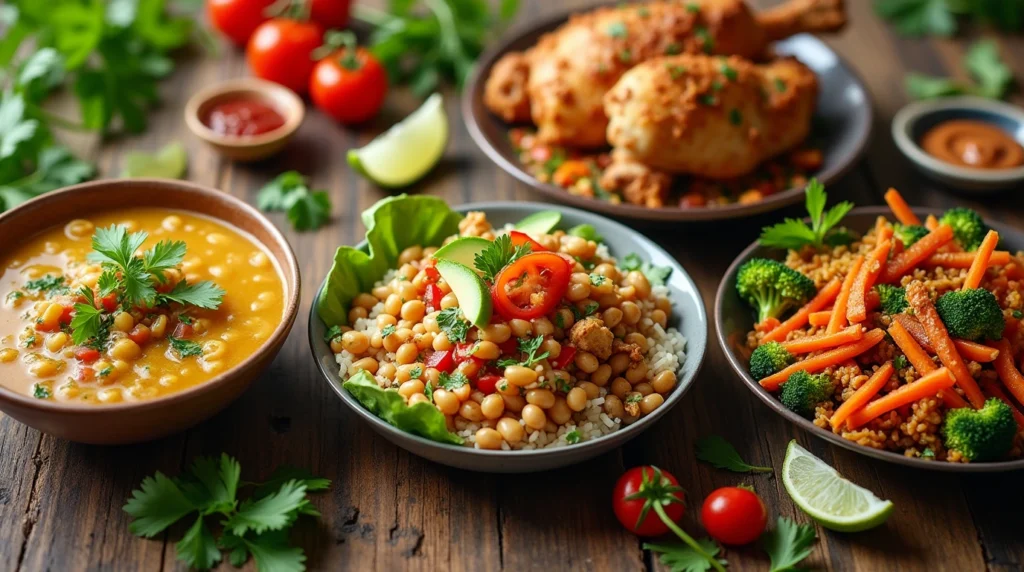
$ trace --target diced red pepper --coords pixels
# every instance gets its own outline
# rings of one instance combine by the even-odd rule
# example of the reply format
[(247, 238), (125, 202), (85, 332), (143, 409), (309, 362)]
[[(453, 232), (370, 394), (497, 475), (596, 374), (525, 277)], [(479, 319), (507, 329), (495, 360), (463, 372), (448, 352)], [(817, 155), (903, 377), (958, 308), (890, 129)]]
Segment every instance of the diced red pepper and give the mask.
[(140, 346), (146, 343), (150, 340), (151, 334), (149, 328), (138, 325), (137, 324), (128, 335), (128, 337)]
[(116, 294), (112, 293), (102, 297), (100, 301), (103, 308), (106, 312), (111, 313), (115, 311), (118, 307), (117, 298)]
[(441, 351), (436, 351), (428, 356), (425, 361), (425, 365), (428, 367), (434, 368), (442, 372), (451, 373), (455, 368), (455, 364), (452, 350), (445, 350)]
[(71, 306), (64, 306), (59, 321), (60, 324), (70, 324), (72, 321), (76, 312), (73, 305)]
[(472, 358), (471, 352), (474, 345), (473, 343), (465, 342), (461, 343), (457, 343), (454, 356), (454, 360), (457, 365), (462, 363)]
[(95, 376), (95, 370), (91, 367), (82, 367), (77, 370), (76, 380), (81, 381), (91, 381)]
[(573, 359), (576, 353), (576, 348), (573, 346), (562, 346), (562, 347), (558, 357), (552, 362), (553, 369), (564, 369)]
[(435, 283), (440, 279), (440, 275), (436, 268), (436, 260), (432, 258), (424, 269), (424, 272), (430, 283)]
[(100, 356), (100, 352), (93, 348), (81, 347), (76, 349), (74, 354), (76, 359), (86, 364), (90, 364), (98, 360)]
[(183, 322), (179, 322), (174, 330), (173, 337), (181, 339), (186, 339), (191, 337), (194, 332), (194, 327), (190, 324), (186, 324)]
[(431, 283), (427, 285), (426, 291), (424, 295), (424, 299), (428, 312), (433, 312), (441, 310), (441, 299), (443, 298), (443, 294), (440, 289), (436, 284)]
[(485, 374), (475, 381), (475, 385), (478, 390), (486, 394), (495, 393), (497, 384), (501, 377), (493, 374)]
[(502, 355), (511, 356), (518, 352), (518, 345), (517, 338), (511, 337), (503, 343), (498, 344), (499, 348), (501, 351)]

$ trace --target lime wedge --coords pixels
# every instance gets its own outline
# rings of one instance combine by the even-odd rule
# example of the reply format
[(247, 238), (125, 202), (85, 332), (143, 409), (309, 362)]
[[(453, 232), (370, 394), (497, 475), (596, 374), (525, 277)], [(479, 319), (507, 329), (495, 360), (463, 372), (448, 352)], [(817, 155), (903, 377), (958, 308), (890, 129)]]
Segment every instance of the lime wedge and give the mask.
[(386, 187), (404, 187), (416, 181), (432, 169), (442, 157), (448, 140), (448, 121), (440, 94), (434, 93), (417, 110), (363, 147), (349, 151), (347, 158), (351, 167), (377, 184)]
[(155, 153), (136, 151), (127, 152), (123, 160), (123, 169), (120, 177), (127, 178), (164, 178), (179, 179), (183, 177), (187, 168), (187, 152), (182, 144), (176, 141), (168, 144)]
[(785, 487), (792, 499), (802, 510), (827, 529), (844, 532), (855, 532), (870, 529), (885, 522), (893, 510), (893, 503), (879, 498), (870, 491), (845, 479), (834, 469), (797, 444), (795, 440), (789, 443), (783, 467), (782, 478)]

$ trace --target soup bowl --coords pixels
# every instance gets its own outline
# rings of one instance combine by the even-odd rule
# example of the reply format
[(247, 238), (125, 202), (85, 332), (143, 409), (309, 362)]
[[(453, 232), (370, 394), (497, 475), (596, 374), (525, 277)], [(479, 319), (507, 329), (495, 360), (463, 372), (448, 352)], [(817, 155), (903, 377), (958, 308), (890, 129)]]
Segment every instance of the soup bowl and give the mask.
[(299, 304), (300, 276), (294, 254), (284, 236), (253, 207), (221, 191), (182, 181), (154, 179), (121, 179), (89, 182), (42, 195), (0, 215), (0, 257), (9, 255), (18, 247), (31, 241), (43, 231), (72, 220), (128, 208), (156, 208), (205, 218), (225, 226), (259, 245), (276, 267), (283, 289), (283, 310), (281, 317), (260, 347), (233, 366), (218, 373), (206, 381), (163, 396), (108, 404), (64, 403), (20, 393), (0, 384), (0, 411), (19, 421), (44, 433), (73, 441), (91, 444), (121, 444), (147, 441), (186, 429), (212, 416), (241, 395), (250, 384), (271, 362), (279, 351), (294, 323)]

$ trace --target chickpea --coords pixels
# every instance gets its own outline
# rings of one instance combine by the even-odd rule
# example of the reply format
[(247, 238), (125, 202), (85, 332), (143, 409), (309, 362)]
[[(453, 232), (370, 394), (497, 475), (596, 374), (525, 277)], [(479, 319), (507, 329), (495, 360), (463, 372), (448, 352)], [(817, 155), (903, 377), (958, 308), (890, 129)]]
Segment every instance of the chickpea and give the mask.
[(564, 251), (572, 256), (579, 257), (585, 259), (593, 257), (595, 248), (589, 248), (588, 241), (580, 237), (570, 235), (562, 236), (562, 246)]
[(548, 318), (544, 317), (540, 317), (533, 321), (533, 332), (535, 336), (548, 336), (554, 334), (554, 326)]
[(655, 304), (656, 308), (661, 310), (667, 313), (670, 313), (672, 309), (672, 302), (668, 297), (660, 296), (655, 298)]
[(436, 386), (439, 381), (440, 377), (440, 372), (435, 368), (426, 368), (422, 374), (421, 379), (428, 381), (432, 383)]
[(588, 374), (596, 372), (600, 365), (600, 364), (596, 356), (586, 351), (580, 351), (575, 354), (574, 362), (579, 369)]
[(670, 370), (665, 370), (656, 375), (651, 382), (652, 388), (658, 393), (665, 394), (671, 391), (677, 382), (676, 374)]
[[(468, 384), (462, 385), (453, 390), (452, 391), (460, 401), (465, 401), (471, 397), (472, 387)], [(483, 393), (480, 399), (475, 398), (477, 392), (473, 392), (472, 395), (475, 401), (479, 403), (483, 401)]]
[(407, 264), (421, 259), (423, 255), (423, 248), (417, 244), (404, 249), (399, 255), (398, 262), (401, 265)]
[(524, 398), (518, 394), (512, 395), (501, 394), (506, 410), (513, 413), (520, 413), (526, 405), (526, 402)]
[(633, 391), (637, 392), (644, 396), (651, 395), (649, 394), (655, 393), (651, 384), (645, 381), (637, 384), (633, 386)]
[(639, 406), (642, 414), (648, 414), (664, 403), (664, 398), (659, 393), (653, 393), (644, 397), (640, 402)]
[(422, 402), (429, 403), (429, 399), (422, 393), (416, 393), (409, 396), (408, 401), (408, 405), (411, 406)]
[(442, 310), (451, 308), (458, 307), (458, 301), (454, 294), (449, 293), (444, 295), (440, 303)]
[(202, 344), (203, 359), (207, 361), (215, 361), (223, 358), (227, 352), (227, 344), (219, 340), (209, 340)]
[(504, 399), (498, 394), (491, 394), (484, 397), (480, 404), (483, 415), (488, 419), (499, 419), (504, 412), (505, 408)]
[(394, 381), (397, 374), (397, 368), (394, 364), (390, 363), (384, 363), (380, 364), (376, 376), (382, 377), (391, 381)]
[(529, 321), (520, 319), (512, 319), (509, 323), (513, 336), (514, 335), (519, 338), (530, 336), (533, 330), (532, 325)]
[(643, 299), (649, 297), (651, 290), (651, 286), (645, 275), (643, 273), (634, 270), (629, 272), (624, 279), (624, 285), (633, 286), (636, 290), (637, 296)]
[(632, 386), (624, 377), (617, 377), (612, 382), (610, 390), (612, 394), (622, 399), (632, 390)]
[(603, 405), (604, 412), (611, 418), (617, 418), (622, 419), (625, 415), (625, 410), (621, 398), (615, 395), (606, 395), (604, 404)]
[(394, 290), (407, 300), (412, 299), (406, 296), (408, 295), (415, 297), (416, 293), (415, 286), (411, 283), (418, 270), (410, 264), (405, 264), (399, 268), (398, 274), (399, 276), (399, 286)]
[(519, 387), (508, 382), (507, 379), (502, 378), (497, 382), (496, 387), (497, 392), (506, 395), (520, 395)]
[(617, 281), (619, 278), (619, 272), (615, 266), (609, 263), (601, 263), (594, 268), (593, 273), (606, 277), (613, 281)]
[(522, 418), (528, 427), (539, 430), (544, 428), (547, 422), (547, 418), (542, 408), (532, 404), (528, 404), (523, 409), (521, 413)]
[(465, 419), (472, 422), (480, 422), (484, 417), (480, 404), (471, 400), (467, 400), (461, 404), (458, 410), (458, 414)]
[(399, 394), (408, 399), (411, 395), (423, 392), (425, 387), (422, 381), (416, 380), (412, 380), (404, 382), (400, 385), (398, 390)]
[(4, 348), (0, 350), (0, 363), (9, 363), (14, 361), (19, 356), (19, 351), (15, 349), (11, 348)]
[(589, 283), (585, 284), (571, 283), (566, 291), (565, 298), (573, 302), (578, 302), (587, 299), (590, 295), (590, 288)]
[(443, 351), (451, 349), (452, 345), (448, 338), (446, 333), (442, 332), (435, 336), (432, 342), (432, 346), (434, 350), (439, 351)]
[(370, 337), (370, 347), (375, 349), (379, 349), (383, 347), (383, 339), (382, 335), (380, 331), (375, 331)]
[(402, 383), (412, 380), (412, 373), (414, 373), (415, 368), (419, 367), (418, 375), (422, 375), (422, 364), (416, 363), (406, 364), (398, 366), (395, 377), (395, 380)]
[(519, 387), (524, 387), (533, 383), (537, 380), (537, 372), (532, 369), (517, 365), (513, 365), (505, 368), (504, 376), (510, 384)]
[(389, 295), (393, 293), (390, 287), (386, 285), (382, 286), (376, 287), (371, 290), (372, 295), (380, 301), (385, 301)]
[(156, 317), (152, 322), (150, 326), (150, 330), (152, 337), (158, 339), (163, 338), (166, 332), (166, 328), (168, 323), (168, 318), (162, 314)]
[(497, 450), (501, 448), (502, 436), (497, 430), (485, 427), (478, 430), (475, 435), (475, 444), (481, 449)]
[(555, 404), (555, 395), (549, 389), (531, 389), (527, 391), (526, 400), (529, 404), (537, 405), (543, 409), (549, 409)]
[(370, 340), (365, 333), (354, 331), (348, 331), (341, 335), (341, 348), (355, 355), (361, 354), (367, 351), (370, 345)]
[(435, 406), (443, 413), (446, 415), (453, 415), (460, 411), (460, 404), (459, 400), (453, 393), (443, 389), (437, 389), (433, 391), (433, 398)]
[(397, 349), (395, 359), (400, 365), (410, 364), (416, 361), (420, 349), (413, 343), (404, 343)]
[(30, 373), (36, 377), (41, 378), (51, 377), (57, 374), (62, 368), (63, 362), (58, 361), (47, 358), (43, 358), (32, 363), (29, 368)]
[(602, 317), (606, 327), (610, 328), (614, 328), (622, 321), (623, 315), (622, 310), (617, 307), (609, 307), (603, 312)]
[(375, 375), (378, 369), (378, 364), (377, 360), (371, 357), (367, 357), (356, 361), (351, 365), (352, 369), (356, 371), (361, 370), (366, 371), (372, 375)]
[(52, 352), (58, 352), (68, 342), (68, 337), (66, 333), (62, 332), (58, 332), (48, 336), (45, 341), (44, 344), (47, 349)]
[(432, 312), (424, 316), (422, 323), (426, 331), (436, 334), (442, 332), (437, 322), (437, 317), (439, 314), (439, 312)]
[(590, 380), (595, 386), (602, 387), (608, 383), (612, 375), (612, 367), (608, 364), (601, 364), (596, 371), (591, 374)]
[(500, 324), (490, 324), (479, 330), (479, 339), (498, 344), (504, 343), (510, 339), (512, 332), (510, 327), (506, 324), (498, 323)]
[(651, 316), (652, 321), (659, 325), (663, 328), (667, 327), (667, 323), (668, 317), (665, 311), (660, 309), (656, 309), (651, 312)]
[(549, 360), (550, 359), (558, 358), (561, 353), (562, 347), (560, 343), (552, 338), (546, 338), (541, 345), (540, 352), (547, 352)]
[(424, 351), (428, 349), (432, 348), (433, 341), (435, 337), (434, 333), (427, 332), (414, 336), (414, 342), (417, 347), (420, 351)]
[(360, 307), (370, 311), (378, 302), (376, 298), (370, 294), (366, 293), (360, 293), (352, 302), (353, 306)]
[(595, 399), (600, 396), (600, 390), (599, 386), (594, 383), (590, 382), (580, 382), (575, 389), (578, 388), (584, 391), (587, 400)]
[(142, 351), (138, 344), (129, 338), (123, 338), (116, 341), (111, 347), (109, 351), (110, 356), (116, 359), (129, 361), (137, 359), (141, 355)]
[(524, 430), (521, 424), (514, 419), (505, 417), (498, 420), (496, 428), (504, 440), (510, 444), (520, 443), (524, 436)]
[(475, 360), (466, 360), (457, 366), (457, 371), (463, 374), (468, 378), (475, 378), (479, 373), (481, 369), (481, 365)]
[(386, 299), (384, 303), (384, 312), (393, 316), (397, 316), (401, 313), (402, 304), (400, 296), (396, 294), (392, 293)]
[(631, 383), (636, 384), (646, 379), (647, 371), (647, 365), (646, 361), (638, 361), (631, 364), (625, 373), (626, 379)]
[(413, 322), (417, 322), (423, 319), (426, 309), (424, 302), (417, 300), (409, 300), (402, 305), (401, 312), (402, 318)]
[(587, 392), (580, 387), (575, 387), (569, 391), (566, 397), (566, 401), (570, 409), (576, 412), (582, 411), (586, 407), (586, 403), (588, 399)]
[(627, 353), (618, 353), (611, 357), (608, 363), (610, 367), (612, 375), (618, 375), (626, 371), (630, 366), (631, 362)]
[(641, 311), (639, 307), (636, 303), (629, 301), (625, 301), (619, 306), (623, 314), (622, 321), (628, 325), (634, 325), (639, 322), (641, 315)]
[(642, 352), (646, 353), (648, 349), (648, 344), (646, 336), (638, 332), (632, 332), (625, 336), (625, 342), (629, 344), (633, 344), (638, 346)]
[(555, 403), (547, 412), (548, 417), (556, 424), (559, 425), (566, 423), (572, 418), (572, 412), (565, 398), (560, 397), (556, 399)]
[(496, 359), (500, 356), (501, 352), (500, 348), (494, 343), (490, 341), (478, 341), (474, 347), (471, 353), (473, 357), (485, 360), (492, 360)]

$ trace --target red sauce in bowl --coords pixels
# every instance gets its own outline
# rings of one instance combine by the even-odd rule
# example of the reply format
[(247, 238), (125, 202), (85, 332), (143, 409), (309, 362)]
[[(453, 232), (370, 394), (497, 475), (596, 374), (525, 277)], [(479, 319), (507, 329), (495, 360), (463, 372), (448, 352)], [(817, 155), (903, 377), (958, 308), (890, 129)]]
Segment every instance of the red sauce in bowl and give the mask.
[(283, 126), (285, 122), (284, 116), (271, 106), (257, 99), (240, 98), (222, 102), (212, 106), (203, 119), (203, 123), (215, 132), (222, 135), (242, 137), (259, 135), (273, 131)]

